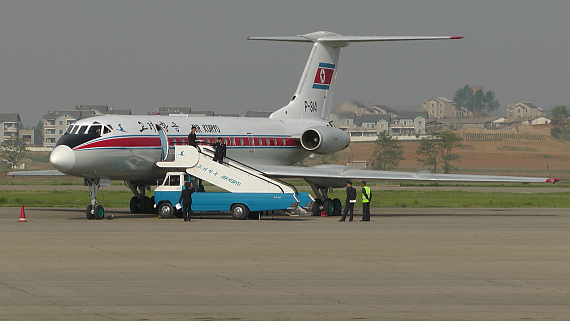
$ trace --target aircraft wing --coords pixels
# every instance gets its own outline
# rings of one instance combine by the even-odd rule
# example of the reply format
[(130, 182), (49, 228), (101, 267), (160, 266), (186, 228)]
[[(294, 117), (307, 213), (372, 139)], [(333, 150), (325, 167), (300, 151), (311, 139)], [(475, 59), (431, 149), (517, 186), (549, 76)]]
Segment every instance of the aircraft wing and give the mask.
[(340, 182), (334, 185), (344, 184), (348, 180), (364, 180), (368, 179), (391, 180), (441, 181), (456, 182), (511, 182), (542, 183), (546, 182), (553, 183), (559, 180), (554, 178), (523, 177), (509, 176), (475, 175), (453, 174), (434, 174), (427, 171), (422, 171), (417, 173), (411, 172), (380, 171), (372, 170), (362, 170), (356, 167), (348, 167), (340, 165), (319, 165), (311, 167), (279, 166), (255, 166), (255, 168), (270, 176), (294, 178), (306, 178), (310, 181), (316, 182), (320, 179), (324, 181), (338, 180)]
[(44, 170), (42, 171), (24, 171), (8, 172), (3, 175), (7, 176), (65, 176), (67, 175), (56, 170)]

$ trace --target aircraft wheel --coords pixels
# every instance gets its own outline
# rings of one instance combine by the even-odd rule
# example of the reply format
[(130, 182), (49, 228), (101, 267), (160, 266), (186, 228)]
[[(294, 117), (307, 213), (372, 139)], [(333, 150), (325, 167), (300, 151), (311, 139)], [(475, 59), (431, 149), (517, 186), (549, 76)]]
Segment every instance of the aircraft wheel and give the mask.
[(130, 201), (130, 211), (132, 214), (136, 214), (140, 212), (140, 203), (138, 198), (139, 197), (133, 196)]
[(314, 202), (312, 209), (312, 215), (315, 216), (319, 216), (321, 215), (320, 211), (321, 212), (322, 201), (318, 199), (317, 198)]
[(96, 220), (100, 220), (104, 218), (104, 207), (100, 205), (96, 205), (94, 213), (94, 216)]
[(341, 199), (336, 198), (332, 200), (333, 208), (333, 216), (337, 216), (341, 215), (342, 208), (342, 204), (340, 200)]
[(324, 210), (326, 215), (328, 216), (332, 216), (334, 211), (333, 202), (330, 198), (327, 198), (323, 203), (323, 210)]
[(164, 202), (159, 205), (159, 210), (158, 214), (159, 214), (161, 218), (165, 219), (169, 219), (173, 217), (174, 215), (175, 210), (169, 202)]
[(87, 206), (86, 211), (86, 215), (87, 219), (92, 220), (95, 218), (93, 214), (91, 213), (92, 207), (92, 205), (88, 205), (90, 206)]
[(237, 220), (242, 220), (248, 217), (249, 213), (249, 209), (245, 205), (241, 204), (234, 204), (233, 206), (232, 204), (231, 211), (232, 217)]
[(144, 214), (151, 214), (152, 208), (151, 202), (149, 197), (148, 196), (144, 196), (140, 201), (140, 212)]

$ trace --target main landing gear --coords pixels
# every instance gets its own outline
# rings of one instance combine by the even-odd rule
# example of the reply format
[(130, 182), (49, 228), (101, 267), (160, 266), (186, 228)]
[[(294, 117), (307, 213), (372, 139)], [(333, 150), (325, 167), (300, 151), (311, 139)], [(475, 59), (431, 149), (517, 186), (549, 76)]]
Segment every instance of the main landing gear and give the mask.
[(332, 199), (328, 198), (329, 188), (316, 185), (312, 182), (310, 185), (317, 198), (314, 203), (312, 209), (312, 216), (321, 216), (321, 212), (324, 211), (327, 216), (337, 216), (341, 214), (342, 207), (342, 203), (338, 198)]
[(100, 220), (104, 218), (105, 211), (103, 207), (97, 203), (96, 196), (99, 189), (101, 185), (101, 182), (99, 178), (95, 179), (90, 179), (84, 178), (84, 184), (88, 186), (89, 190), (89, 195), (91, 204), (86, 209), (86, 217), (91, 220), (93, 219)]
[(145, 191), (150, 189), (150, 185), (143, 184), (139, 184), (131, 181), (125, 181), (126, 186), (133, 192), (134, 196), (131, 198), (129, 207), (132, 214), (142, 213), (143, 214), (156, 214), (157, 212), (154, 206), (154, 196), (149, 198), (149, 197), (145, 195)]

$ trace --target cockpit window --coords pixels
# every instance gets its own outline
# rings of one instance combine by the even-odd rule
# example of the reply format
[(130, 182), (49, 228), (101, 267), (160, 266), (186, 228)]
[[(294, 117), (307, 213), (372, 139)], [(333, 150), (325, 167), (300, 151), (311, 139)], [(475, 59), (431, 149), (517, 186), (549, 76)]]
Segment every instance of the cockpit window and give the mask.
[(101, 125), (93, 125), (89, 127), (88, 134), (96, 134), (101, 135), (101, 131), (102, 127)]
[(76, 134), (74, 133), (78, 130), (79, 126), (73, 126), (73, 128), (70, 132), (70, 134)]
[(84, 134), (88, 126), (86, 125), (82, 126), (81, 126), (77, 132), (76, 134)]
[(70, 134), (70, 133), (74, 126), (72, 125), (70, 125), (65, 132), (64, 135)]
[(112, 127), (110, 125), (106, 125), (105, 127), (104, 125), (104, 132), (102, 133), (106, 134), (110, 133), (112, 131)]

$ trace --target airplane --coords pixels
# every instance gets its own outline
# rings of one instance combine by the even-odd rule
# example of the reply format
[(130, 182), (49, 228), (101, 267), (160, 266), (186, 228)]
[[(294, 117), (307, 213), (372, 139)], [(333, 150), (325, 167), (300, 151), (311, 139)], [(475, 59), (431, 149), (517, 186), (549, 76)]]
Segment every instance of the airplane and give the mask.
[(352, 43), (365, 42), (435, 40), (451, 40), (464, 38), (451, 36), (386, 37), (382, 36), (344, 36), (324, 30), (307, 34), (289, 37), (249, 37), (248, 40), (312, 43), (312, 48), (296, 90), (288, 104), (274, 112), (267, 118), (257, 118), (199, 117), (191, 115), (105, 115), (79, 120), (70, 126), (59, 140), (50, 155), (50, 162), (56, 170), (29, 172), (12, 172), (5, 175), (69, 175), (82, 177), (89, 189), (90, 203), (86, 210), (87, 218), (97, 205), (103, 211), (96, 198), (100, 186), (109, 185), (111, 180), (123, 180), (134, 194), (130, 202), (130, 212), (152, 213), (152, 200), (144, 193), (165, 176), (167, 169), (157, 167), (156, 163), (165, 157), (161, 143), (160, 132), (166, 133), (169, 146), (166, 152), (172, 154), (175, 145), (185, 144), (192, 125), (196, 126), (198, 138), (205, 144), (211, 144), (220, 136), (227, 142), (227, 156), (253, 167), (271, 177), (301, 178), (308, 182), (316, 196), (313, 214), (320, 214), (321, 207), (328, 211), (332, 205), (338, 206), (339, 200), (331, 200), (327, 194), (332, 188), (345, 187), (347, 180), (375, 179), (394, 180), (506, 182), (555, 182), (559, 179), (549, 178), (443, 174), (361, 170), (341, 165), (321, 165), (310, 167), (289, 166), (312, 154), (328, 154), (340, 151), (348, 147), (351, 141), (348, 133), (335, 127), (329, 120), (331, 109), (340, 49)]

